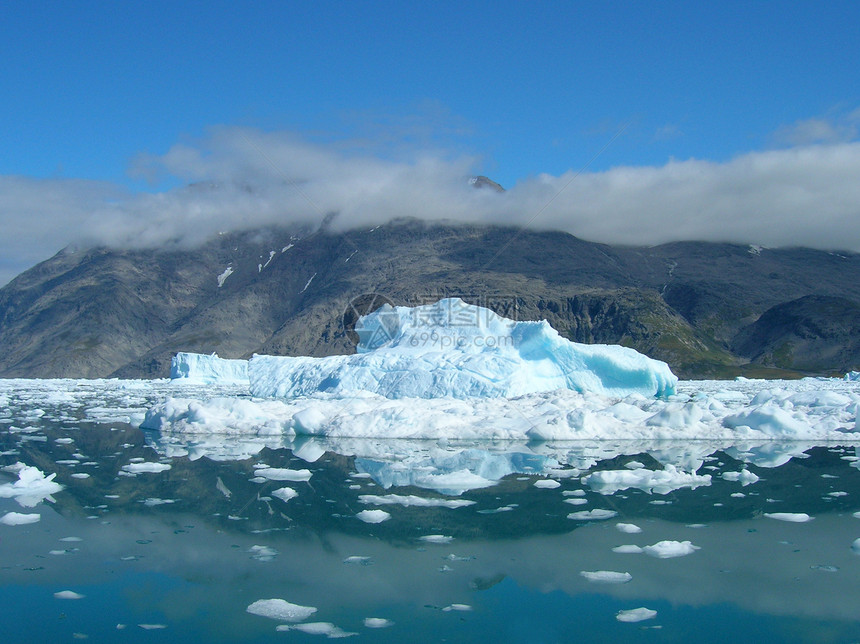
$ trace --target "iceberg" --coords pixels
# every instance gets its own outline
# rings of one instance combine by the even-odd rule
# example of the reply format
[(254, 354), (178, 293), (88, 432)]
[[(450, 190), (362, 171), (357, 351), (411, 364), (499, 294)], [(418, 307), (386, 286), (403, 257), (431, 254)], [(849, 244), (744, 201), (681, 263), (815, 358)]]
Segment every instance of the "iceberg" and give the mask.
[(254, 355), (248, 363), (251, 395), (264, 398), (294, 398), (323, 392), (341, 396), (367, 391), (391, 399), (414, 398), (506, 398), (561, 389), (621, 397), (636, 394), (652, 397), (674, 395), (677, 379), (666, 363), (652, 359), (632, 349), (619, 346), (578, 344), (561, 337), (546, 321), (512, 321), (482, 307), (471, 305), (457, 298), (445, 298), (433, 304), (414, 307), (393, 307), (387, 304), (358, 320), (355, 329), (360, 339), (354, 355), (317, 358)]
[(179, 352), (171, 360), (170, 376), (171, 380), (180, 380), (184, 382), (201, 384), (228, 383), (243, 384), (248, 382), (248, 360), (226, 359), (218, 357), (215, 353), (208, 355), (184, 352)]

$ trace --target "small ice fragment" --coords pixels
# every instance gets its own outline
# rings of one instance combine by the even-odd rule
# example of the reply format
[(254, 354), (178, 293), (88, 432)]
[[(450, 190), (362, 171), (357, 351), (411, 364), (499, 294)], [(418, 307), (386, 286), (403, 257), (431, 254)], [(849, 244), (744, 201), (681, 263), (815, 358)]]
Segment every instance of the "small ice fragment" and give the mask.
[(564, 502), (573, 505), (584, 505), (588, 503), (587, 498), (577, 497), (570, 498), (564, 499)]
[(856, 554), (860, 555), (860, 537), (853, 542), (851, 547), (853, 552)]
[(166, 629), (168, 625), (162, 624), (146, 623), (138, 624), (138, 627), (145, 630), (157, 630)]
[(587, 571), (581, 571), (580, 575), (591, 582), (617, 584), (627, 583), (632, 580), (632, 575), (627, 572), (603, 571), (595, 571), (591, 572)]
[(171, 464), (152, 462), (135, 462), (122, 466), (122, 470), (128, 473), (134, 474), (143, 473), (160, 473), (171, 469)]
[(246, 609), (249, 613), (282, 621), (293, 622), (299, 622), (305, 620), (318, 610), (317, 608), (298, 605), (286, 601), (282, 599), (264, 599), (255, 601), (250, 605)]
[(282, 500), (286, 502), (295, 497), (299, 494), (292, 488), (288, 487), (284, 487), (278, 489), (271, 492), (271, 495)]
[(560, 487), (561, 483), (556, 480), (550, 479), (542, 479), (535, 481), (534, 486), (538, 488), (547, 489), (554, 489)]
[(275, 630), (280, 632), (294, 630), (314, 635), (325, 635), (331, 639), (350, 637), (358, 633), (344, 631), (330, 622), (310, 622), (291, 625), (279, 625)]
[(659, 558), (671, 558), (689, 555), (701, 548), (694, 545), (689, 541), (682, 541), (664, 540), (649, 546), (644, 547), (643, 550), (648, 555)]
[(625, 467), (629, 469), (642, 469), (645, 467), (643, 463), (634, 460), (629, 462), (625, 464)]
[(565, 496), (583, 497), (586, 496), (585, 490), (579, 489), (574, 490), (566, 490), (561, 493)]
[(251, 558), (260, 561), (269, 561), (274, 559), (279, 554), (277, 550), (268, 546), (255, 545), (247, 550), (251, 554)]
[(356, 517), (365, 522), (374, 524), (382, 522), (389, 519), (391, 515), (383, 510), (364, 510), (357, 513)]
[(615, 517), (618, 513), (612, 510), (598, 509), (576, 512), (568, 514), (568, 519), (579, 520), (603, 520)]
[(473, 610), (472, 606), (467, 604), (454, 603), (441, 609), (446, 612), (455, 611), (459, 611), (464, 612)]
[(301, 481), (308, 481), (312, 475), (311, 471), (307, 469), (296, 470), (277, 468), (265, 468), (261, 469), (257, 469), (254, 473), (256, 477), (260, 477), (271, 480), (300, 482)]
[(622, 545), (613, 548), (612, 551), (616, 553), (627, 554), (638, 554), (643, 552), (643, 550), (640, 546), (634, 545)]
[(616, 615), (616, 619), (621, 622), (627, 622), (629, 623), (638, 622), (654, 618), (657, 614), (657, 611), (641, 607), (640, 608), (625, 610), (620, 610)]
[(82, 538), (74, 536), (68, 536), (70, 537), (66, 537), (59, 539), (59, 540), (63, 542), (78, 542), (82, 541)]
[(81, 479), (85, 479), (90, 477), (90, 474), (86, 473), (73, 473), (72, 475), (71, 473), (71, 478)]
[(68, 599), (72, 600), (81, 599), (86, 596), (70, 590), (64, 590), (54, 593), (54, 597), (60, 599)]
[(9, 526), (23, 525), (35, 523), (39, 521), (41, 517), (38, 513), (28, 514), (13, 512), (9, 512), (0, 519), (0, 523)]
[(437, 534), (431, 535), (426, 535), (419, 538), (423, 542), (435, 544), (445, 544), (450, 543), (454, 537)]
[(382, 618), (376, 618), (370, 617), (364, 619), (364, 626), (368, 628), (384, 628), (392, 626), (394, 622), (388, 619)]
[(342, 563), (351, 564), (356, 564), (366, 566), (372, 565), (373, 562), (371, 557), (367, 556), (360, 556), (352, 555), (354, 556), (349, 556), (344, 559)]
[(778, 513), (764, 513), (763, 516), (781, 521), (801, 523), (810, 521), (814, 518), (805, 513), (796, 513), (780, 512)]

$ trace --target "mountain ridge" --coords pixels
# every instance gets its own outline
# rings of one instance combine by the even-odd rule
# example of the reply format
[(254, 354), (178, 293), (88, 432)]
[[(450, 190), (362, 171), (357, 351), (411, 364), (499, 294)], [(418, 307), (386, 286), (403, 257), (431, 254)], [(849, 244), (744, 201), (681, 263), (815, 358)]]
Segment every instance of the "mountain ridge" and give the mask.
[[(860, 300), (860, 255), (798, 248), (774, 249), (707, 242), (675, 242), (652, 247), (613, 246), (585, 241), (566, 233), (469, 224), (432, 223), (403, 218), (374, 228), (336, 232), (327, 229), (271, 228), (219, 235), (196, 248), (65, 250), (21, 274), (0, 291), (0, 377), (167, 377), (170, 357), (177, 351), (216, 352), (224, 358), (244, 358), (256, 353), (321, 356), (354, 352), (354, 344), (342, 318), (354, 298), (375, 293), (396, 304), (415, 305), (452, 295), (522, 319), (547, 319), (563, 336), (575, 341), (623, 344), (666, 362), (682, 377), (836, 374), (860, 367), (860, 346), (846, 341), (851, 321), (845, 314)], [(798, 352), (765, 350), (776, 340), (763, 331), (769, 310), (810, 296), (841, 298), (839, 329), (821, 333)], [(796, 306), (793, 316), (821, 317), (813, 307)], [(820, 319), (808, 328), (824, 329)]]

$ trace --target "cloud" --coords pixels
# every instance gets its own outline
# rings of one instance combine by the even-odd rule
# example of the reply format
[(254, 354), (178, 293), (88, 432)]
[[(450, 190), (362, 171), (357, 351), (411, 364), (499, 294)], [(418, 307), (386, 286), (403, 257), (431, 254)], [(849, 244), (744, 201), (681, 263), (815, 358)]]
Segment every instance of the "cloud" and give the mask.
[(853, 141), (858, 138), (858, 125), (860, 125), (860, 108), (847, 112), (834, 109), (824, 117), (816, 117), (797, 121), (793, 124), (781, 127), (773, 135), (773, 141), (779, 145), (799, 146), (815, 144), (829, 144)]
[(0, 265), (0, 283), (70, 243), (141, 247), (198, 244), (217, 232), (292, 222), (320, 222), (327, 213), (338, 212), (335, 225), (345, 228), (373, 225), (398, 217), (508, 224), (567, 231), (581, 238), (608, 243), (647, 245), (680, 240), (703, 240), (860, 251), (860, 142), (834, 142), (747, 153), (722, 163), (693, 159), (652, 166), (623, 166), (600, 172), (541, 175), (522, 180), (504, 193), (473, 189), (466, 180), (480, 167), (476, 157), (417, 151), (391, 159), (337, 143), (312, 143), (292, 133), (221, 126), (200, 141), (178, 144), (160, 156), (141, 156), (133, 166), (139, 174), (172, 179), (185, 187), (153, 193), (128, 193), (111, 184), (90, 181), (0, 177), (0, 224), (5, 232), (0, 247), (5, 264)]

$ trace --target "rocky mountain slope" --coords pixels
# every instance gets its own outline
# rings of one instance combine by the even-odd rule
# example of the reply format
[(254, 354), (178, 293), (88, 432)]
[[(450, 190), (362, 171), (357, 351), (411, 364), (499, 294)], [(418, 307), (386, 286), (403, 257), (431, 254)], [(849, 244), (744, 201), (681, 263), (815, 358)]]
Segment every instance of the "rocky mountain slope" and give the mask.
[(254, 353), (319, 356), (354, 352), (354, 338), (350, 328), (358, 312), (386, 301), (406, 305), (426, 303), (455, 295), (518, 319), (547, 319), (562, 335), (579, 342), (621, 343), (668, 362), (675, 372), (684, 377), (839, 373), (860, 367), (857, 319), (860, 297), (860, 255), (801, 249), (776, 249), (692, 242), (649, 247), (614, 247), (588, 242), (564, 233), (528, 231), (511, 227), (435, 224), (402, 219), (376, 228), (337, 233), (326, 230), (270, 229), (222, 235), (197, 248), (67, 250), (23, 273), (0, 291), (0, 377), (165, 377), (173, 352), (216, 352), (223, 357), (247, 357)]

